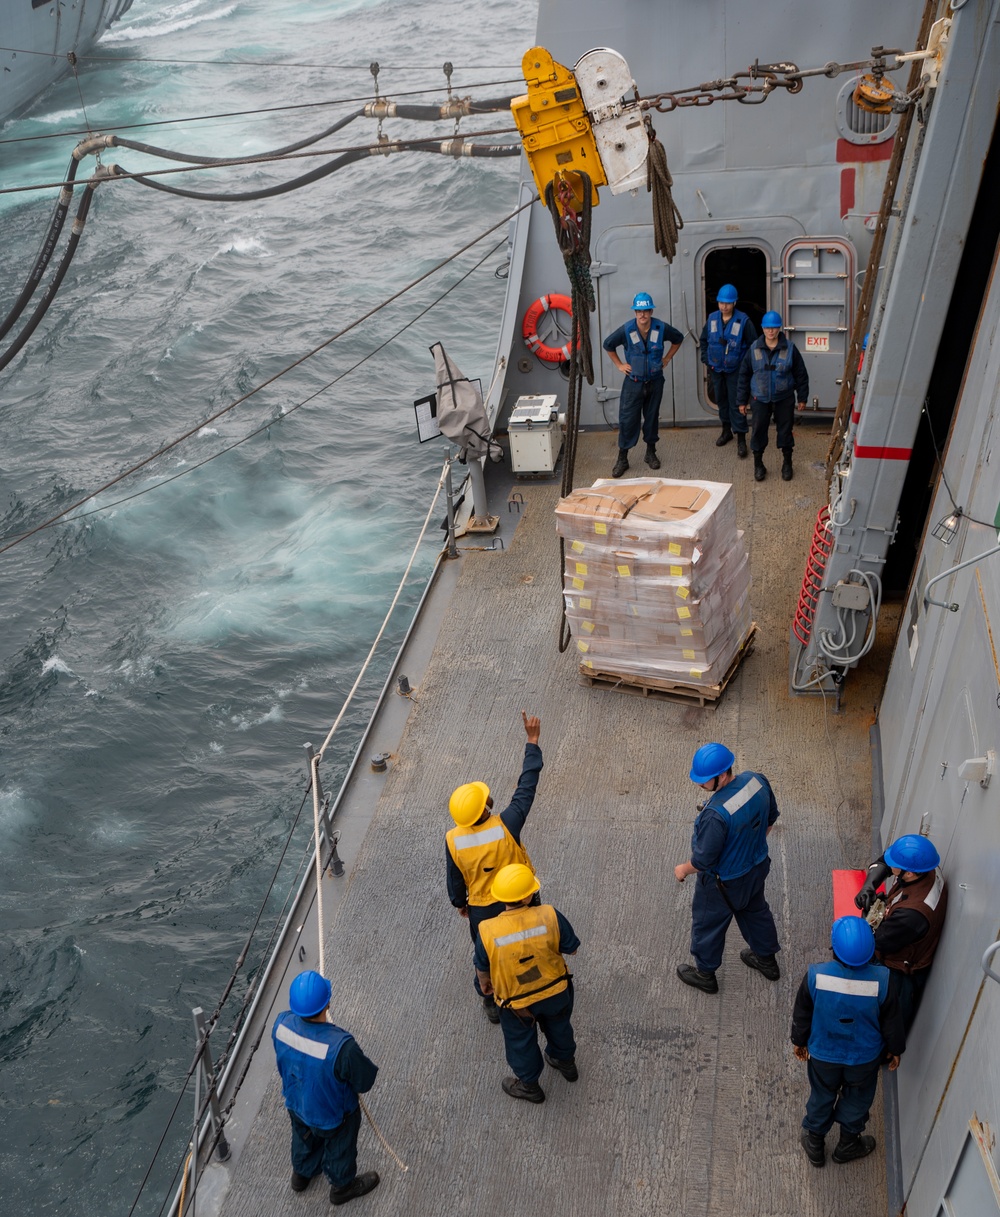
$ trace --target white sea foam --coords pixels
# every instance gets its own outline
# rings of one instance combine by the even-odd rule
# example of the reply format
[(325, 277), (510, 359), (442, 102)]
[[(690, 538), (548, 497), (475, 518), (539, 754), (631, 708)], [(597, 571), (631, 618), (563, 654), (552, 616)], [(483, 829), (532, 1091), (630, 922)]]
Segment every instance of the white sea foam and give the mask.
[(270, 251), (260, 238), (248, 235), (240, 235), (235, 237), (229, 242), (219, 246), (218, 253), (235, 253), (258, 254), (263, 257), (270, 257)]
[(103, 44), (124, 43), (164, 37), (206, 22), (224, 19), (234, 13), (237, 6), (232, 4), (210, 13), (183, 15), (196, 6), (199, 0), (194, 0), (191, 4), (181, 5), (174, 9), (173, 17), (154, 25), (116, 26), (102, 38)]
[(71, 676), (77, 675), (57, 656), (52, 656), (45, 661), (42, 667), (42, 674), (44, 675), (52, 671)]
[(217, 428), (205, 426), (200, 429), (197, 434), (199, 438), (204, 437), (218, 436), (219, 432)]

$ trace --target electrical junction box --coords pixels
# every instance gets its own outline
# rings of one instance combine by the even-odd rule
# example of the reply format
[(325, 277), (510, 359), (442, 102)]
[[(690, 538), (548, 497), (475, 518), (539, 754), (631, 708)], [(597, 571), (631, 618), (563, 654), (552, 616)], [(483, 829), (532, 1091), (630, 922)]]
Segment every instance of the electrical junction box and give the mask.
[(834, 606), (856, 611), (866, 611), (870, 605), (869, 591), (866, 584), (841, 581), (834, 587), (832, 601)]
[(519, 398), (511, 415), (508, 426), (512, 471), (521, 474), (553, 472), (562, 446), (562, 434), (558, 420), (557, 399), (555, 395), (528, 395)]

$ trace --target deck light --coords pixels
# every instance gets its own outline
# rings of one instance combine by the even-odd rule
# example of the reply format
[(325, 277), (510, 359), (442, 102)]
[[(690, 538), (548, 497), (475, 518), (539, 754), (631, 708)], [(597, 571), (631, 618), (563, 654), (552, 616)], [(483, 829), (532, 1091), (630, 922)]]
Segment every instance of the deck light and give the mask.
[(950, 545), (957, 534), (962, 514), (960, 510), (950, 514), (941, 520), (932, 530), (932, 535), (946, 545)]

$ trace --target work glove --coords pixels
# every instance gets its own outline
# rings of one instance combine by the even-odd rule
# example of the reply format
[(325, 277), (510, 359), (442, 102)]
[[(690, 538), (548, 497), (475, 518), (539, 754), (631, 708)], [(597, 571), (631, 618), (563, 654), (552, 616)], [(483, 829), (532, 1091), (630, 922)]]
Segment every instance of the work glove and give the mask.
[(855, 905), (863, 914), (867, 915), (876, 898), (876, 882), (871, 873), (853, 900)]

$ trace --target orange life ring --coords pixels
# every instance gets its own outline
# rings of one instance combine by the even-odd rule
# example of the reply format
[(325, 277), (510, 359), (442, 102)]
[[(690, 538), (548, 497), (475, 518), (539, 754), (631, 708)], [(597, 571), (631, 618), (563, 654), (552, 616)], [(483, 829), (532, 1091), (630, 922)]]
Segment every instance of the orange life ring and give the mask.
[(527, 310), (523, 318), (522, 332), (525, 343), (532, 352), (545, 362), (561, 363), (569, 360), (571, 355), (571, 341), (558, 348), (545, 345), (539, 338), (537, 330), (539, 321), (545, 312), (556, 310), (563, 311), (572, 319), (572, 302), (569, 296), (562, 294), (549, 294), (534, 301)]

